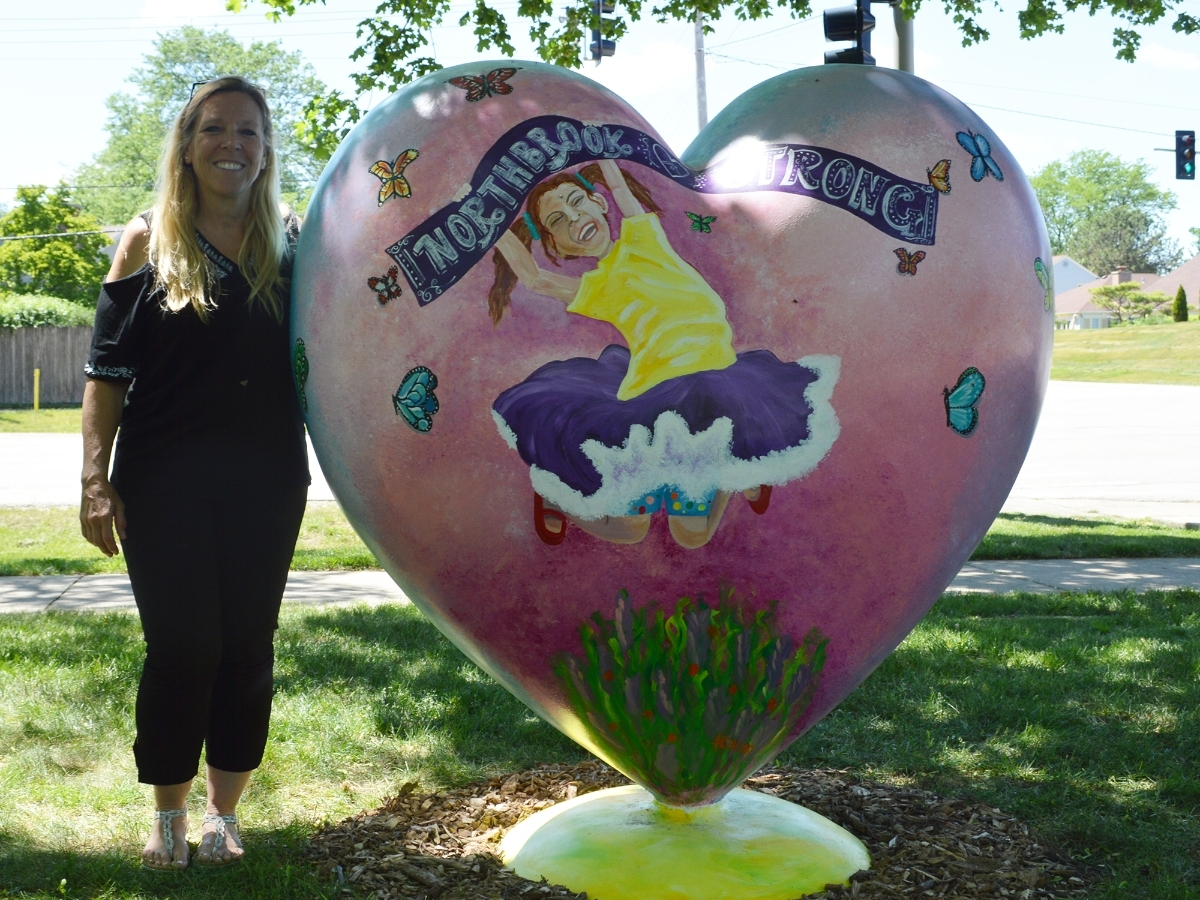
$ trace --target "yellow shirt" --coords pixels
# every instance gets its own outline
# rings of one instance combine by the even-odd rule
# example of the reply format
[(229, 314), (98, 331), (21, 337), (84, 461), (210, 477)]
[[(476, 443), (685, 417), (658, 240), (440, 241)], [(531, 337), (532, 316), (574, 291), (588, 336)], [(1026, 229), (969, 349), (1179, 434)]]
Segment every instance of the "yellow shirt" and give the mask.
[(737, 360), (732, 347), (732, 331), (726, 319), (724, 303), (694, 268), (680, 258), (670, 245), (657, 216), (649, 213), (623, 218), (619, 238), (595, 269), (582, 276), (580, 288), (567, 311), (614, 324), (624, 337), (631, 353), (630, 365), (616, 396), (621, 400), (631, 399), (667, 380), (691, 373), (727, 368)]

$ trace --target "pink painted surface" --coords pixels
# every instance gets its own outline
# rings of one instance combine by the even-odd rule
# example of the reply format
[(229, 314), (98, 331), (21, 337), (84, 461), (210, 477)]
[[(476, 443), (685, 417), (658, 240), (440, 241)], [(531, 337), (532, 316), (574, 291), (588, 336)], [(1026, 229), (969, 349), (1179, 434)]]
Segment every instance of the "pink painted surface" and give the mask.
[[(616, 546), (572, 528), (561, 546), (547, 546), (534, 533), (529, 468), (500, 436), (490, 414), (494, 398), (548, 361), (597, 355), (620, 337), (611, 325), (566, 313), (561, 303), (517, 288), (509, 314), (494, 329), (485, 300), (494, 275), (490, 255), (433, 304), (419, 309), (406, 283), (403, 297), (382, 307), (365, 281), (393, 265), (385, 249), (447, 203), (494, 141), (522, 120), (549, 113), (655, 131), (621, 100), (575, 72), (522, 62), (510, 95), (469, 104), (442, 72), (398, 92), (355, 129), (325, 172), (304, 228), (295, 279), (293, 335), (304, 340), (311, 369), (306, 388), (309, 427), (325, 474), (354, 525), (402, 588), (455, 643), (543, 716), (578, 740), (585, 740), (550, 667), (556, 653), (579, 653), (579, 626), (595, 611), (611, 619), (616, 593), (625, 588), (638, 608), (700, 594), (713, 601), (726, 585), (752, 610), (778, 600), (779, 627), (798, 640), (816, 625), (829, 639), (828, 658), (816, 694), (792, 737), (812, 726), (870, 673), (927, 612), (989, 527), (1018, 473), (1033, 434), (1048, 376), (1053, 326), (1032, 264), (1051, 255), (1036, 199), (1016, 161), (974, 112), (934, 86), (897, 71), (832, 65), (790, 73), (756, 88), (721, 114), (682, 158), (700, 168), (746, 137), (840, 149), (917, 182), (941, 158), (951, 158), (951, 193), (940, 198), (936, 243), (913, 277), (897, 273), (896, 240), (834, 206), (780, 193), (697, 195), (640, 166), (635, 173), (663, 207), (661, 219), (675, 249), (724, 298), (737, 352), (765, 348), (787, 362), (815, 353), (841, 357), (840, 376), (831, 400), (842, 430), (825, 459), (803, 479), (774, 489), (769, 511), (760, 517), (736, 494), (709, 545), (686, 551), (673, 541), (660, 514), (641, 544)], [(391, 398), (406, 371), (426, 365), (437, 375), (440, 409), (429, 434), (415, 432), (394, 413)], [(970, 365), (987, 376), (977, 431), (966, 439), (947, 427), (942, 393)], [(413, 196), (379, 205), (371, 164), (409, 148), (421, 151), (405, 172)], [(970, 157), (954, 139), (963, 130), (986, 134), (1005, 179), (970, 179)], [(685, 211), (718, 216), (714, 234), (691, 231)], [(595, 261), (575, 260), (561, 270), (580, 275)]]

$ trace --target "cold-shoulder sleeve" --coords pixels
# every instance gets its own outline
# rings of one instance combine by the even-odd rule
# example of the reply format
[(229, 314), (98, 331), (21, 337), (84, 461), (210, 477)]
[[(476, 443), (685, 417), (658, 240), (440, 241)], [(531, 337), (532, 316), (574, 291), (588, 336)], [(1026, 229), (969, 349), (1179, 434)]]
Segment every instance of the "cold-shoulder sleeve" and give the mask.
[(126, 278), (104, 283), (98, 298), (93, 335), (89, 356), (84, 368), (87, 377), (100, 380), (128, 383), (135, 379), (144, 354), (147, 320), (154, 291), (154, 274), (148, 265)]

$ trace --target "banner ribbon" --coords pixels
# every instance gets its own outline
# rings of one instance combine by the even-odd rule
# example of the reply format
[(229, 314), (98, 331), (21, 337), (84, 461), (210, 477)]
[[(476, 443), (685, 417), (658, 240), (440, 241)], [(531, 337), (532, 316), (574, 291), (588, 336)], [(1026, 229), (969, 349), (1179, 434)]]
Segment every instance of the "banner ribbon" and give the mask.
[(926, 246), (934, 244), (939, 195), (931, 184), (909, 181), (855, 156), (815, 146), (779, 143), (758, 145), (748, 152), (734, 154), (699, 172), (690, 168), (652, 136), (628, 126), (589, 124), (563, 116), (549, 115), (528, 119), (511, 129), (486, 152), (471, 178), (469, 193), (461, 200), (448, 204), (386, 250), (402, 270), (422, 307), (432, 302), (476, 265), (519, 214), (526, 197), (539, 181), (565, 169), (602, 159), (625, 160), (653, 169), (686, 189), (704, 194), (782, 192), (813, 198), (847, 211), (900, 241)]

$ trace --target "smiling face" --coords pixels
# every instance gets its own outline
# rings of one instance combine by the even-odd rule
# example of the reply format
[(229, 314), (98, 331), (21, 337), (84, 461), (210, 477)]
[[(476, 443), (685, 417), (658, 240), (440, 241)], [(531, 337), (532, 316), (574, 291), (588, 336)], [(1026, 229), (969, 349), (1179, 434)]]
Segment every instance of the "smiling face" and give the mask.
[(607, 254), (613, 243), (607, 217), (608, 203), (600, 193), (590, 194), (577, 182), (566, 182), (545, 193), (538, 202), (538, 217), (553, 238), (556, 250), (562, 255), (576, 257), (602, 257)]
[(262, 114), (256, 102), (247, 94), (234, 91), (222, 91), (207, 98), (201, 106), (192, 138), (184, 154), (184, 160), (194, 172), (202, 201), (205, 196), (226, 199), (248, 197), (250, 189), (266, 165), (269, 150), (263, 139), (264, 124)]

